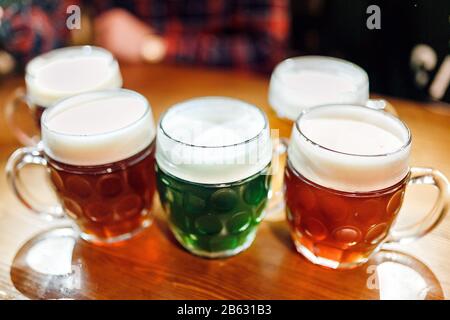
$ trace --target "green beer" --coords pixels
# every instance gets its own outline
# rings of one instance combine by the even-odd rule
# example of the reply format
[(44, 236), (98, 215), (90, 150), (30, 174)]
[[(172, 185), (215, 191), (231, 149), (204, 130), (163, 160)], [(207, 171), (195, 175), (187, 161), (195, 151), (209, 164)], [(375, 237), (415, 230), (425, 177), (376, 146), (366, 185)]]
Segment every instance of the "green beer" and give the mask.
[(224, 185), (210, 185), (194, 183), (182, 180), (168, 174), (156, 166), (158, 187), (161, 202), (168, 216), (168, 221), (173, 232), (178, 241), (187, 249), (197, 254), (211, 257), (225, 255), (232, 255), (247, 248), (252, 242), (256, 234), (257, 226), (264, 216), (264, 211), (267, 201), (270, 184), (269, 165), (262, 171), (244, 180)]
[(242, 101), (223, 97), (208, 97), (189, 100), (172, 107), (161, 118), (157, 139), (156, 167), (157, 185), (161, 202), (166, 214), (171, 231), (184, 248), (195, 254), (211, 258), (224, 257), (234, 255), (248, 248), (254, 240), (258, 226), (264, 216), (264, 210), (268, 199), (271, 178), (269, 174), (272, 149), (267, 118), (261, 110)]

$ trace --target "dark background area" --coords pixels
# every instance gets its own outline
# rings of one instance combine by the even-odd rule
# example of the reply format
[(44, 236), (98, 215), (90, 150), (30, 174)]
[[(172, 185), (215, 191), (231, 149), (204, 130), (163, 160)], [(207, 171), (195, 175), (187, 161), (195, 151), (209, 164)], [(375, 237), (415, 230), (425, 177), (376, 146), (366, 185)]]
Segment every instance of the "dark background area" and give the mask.
[[(291, 29), (288, 56), (307, 55), (325, 55), (343, 58), (359, 65), (369, 73), (371, 92), (423, 101), (432, 100), (428, 89), (441, 65), (450, 52), (450, 0), (290, 0)], [(426, 44), (436, 54), (437, 60), (436, 66), (430, 70), (423, 71), (427, 80), (420, 84), (417, 80), (418, 72), (411, 65), (411, 52), (418, 44)], [(375, 30), (367, 29), (366, 22), (370, 14), (365, 12), (370, 5), (376, 5), (380, 7), (381, 15), (381, 30)], [(448, 87), (442, 100), (450, 104), (450, 90)], [(0, 6), (17, 0), (0, 0)], [(133, 3), (126, 1), (124, 7)]]
[[(363, 67), (369, 73), (371, 92), (385, 94), (419, 100), (429, 100), (428, 91), (429, 83), (422, 87), (415, 82), (415, 74), (410, 65), (411, 50), (418, 44), (428, 44), (437, 54), (437, 67), (428, 73), (430, 81), (449, 52), (450, 30), (450, 0), (386, 0), (382, 1), (350, 0), (291, 0), (291, 55), (318, 54), (340, 57), (351, 61)], [(381, 30), (369, 30), (366, 26), (366, 20), (371, 15), (366, 13), (367, 7), (373, 4), (378, 5), (381, 10)], [(447, 87), (447, 91), (443, 100), (450, 102), (450, 91)]]

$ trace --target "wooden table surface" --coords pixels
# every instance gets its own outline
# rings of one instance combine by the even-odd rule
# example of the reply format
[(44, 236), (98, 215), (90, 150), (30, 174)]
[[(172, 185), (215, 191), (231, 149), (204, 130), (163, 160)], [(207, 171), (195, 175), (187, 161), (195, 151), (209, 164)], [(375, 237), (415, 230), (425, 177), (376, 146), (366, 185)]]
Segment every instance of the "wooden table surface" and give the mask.
[[(263, 221), (253, 245), (245, 252), (227, 259), (209, 260), (196, 257), (183, 250), (170, 234), (158, 204), (155, 212), (156, 218), (152, 226), (136, 238), (114, 247), (97, 247), (70, 237), (70, 229), (57, 229), (61, 222), (48, 222), (34, 216), (14, 198), (6, 183), (4, 168), (7, 158), (19, 145), (9, 131), (2, 116), (0, 120), (0, 299), (54, 298), (117, 299), (354, 299), (409, 298), (441, 299), (450, 297), (450, 216), (446, 218), (432, 233), (414, 243), (389, 247), (379, 253), (365, 266), (351, 271), (333, 271), (312, 265), (294, 251), (285, 221), (273, 222)], [(173, 103), (196, 96), (209, 95), (233, 96), (254, 103), (268, 112), (272, 127), (281, 129), (282, 135), (289, 135), (289, 125), (275, 118), (268, 105), (267, 98), (268, 78), (245, 73), (167, 66), (123, 66), (124, 87), (138, 91), (147, 97), (151, 103), (156, 118)], [(400, 99), (388, 98), (411, 130), (413, 135), (412, 164), (437, 167), (450, 177), (450, 114), (442, 104), (427, 105)], [(416, 187), (407, 193), (405, 205), (401, 213), (404, 221), (411, 221), (430, 206), (437, 192), (429, 187)], [(12, 77), (0, 83), (0, 110), (13, 89), (24, 84), (21, 77)], [(44, 183), (33, 179), (30, 186), (38, 196), (46, 197)]]

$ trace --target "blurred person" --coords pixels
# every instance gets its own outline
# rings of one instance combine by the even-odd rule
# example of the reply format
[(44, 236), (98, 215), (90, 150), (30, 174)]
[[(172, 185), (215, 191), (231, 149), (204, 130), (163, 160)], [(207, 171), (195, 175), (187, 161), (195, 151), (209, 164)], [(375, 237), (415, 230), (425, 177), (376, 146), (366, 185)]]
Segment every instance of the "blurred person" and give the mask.
[(111, 51), (119, 60), (133, 63), (145, 61), (153, 64), (161, 61), (256, 70), (266, 72), (270, 71), (276, 63), (284, 58), (289, 27), (288, 0), (146, 0), (122, 1), (96, 0), (92, 1), (68, 0), (0, 1), (0, 45), (15, 57), (22, 65), (36, 55), (67, 44), (70, 36), (66, 23), (68, 5), (79, 5), (83, 14), (88, 12), (93, 14), (93, 30), (95, 43)]

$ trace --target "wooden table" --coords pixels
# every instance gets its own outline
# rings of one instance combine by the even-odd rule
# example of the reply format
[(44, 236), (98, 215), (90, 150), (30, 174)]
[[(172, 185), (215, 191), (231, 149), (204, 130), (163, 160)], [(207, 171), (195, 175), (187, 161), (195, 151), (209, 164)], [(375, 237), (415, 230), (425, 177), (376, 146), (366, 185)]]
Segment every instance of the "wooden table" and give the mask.
[[(375, 256), (367, 265), (352, 271), (332, 271), (312, 265), (294, 251), (285, 222), (263, 222), (253, 245), (240, 255), (228, 259), (208, 260), (190, 255), (179, 246), (171, 235), (162, 217), (161, 208), (157, 206), (155, 222), (146, 232), (124, 244), (112, 247), (96, 247), (72, 238), (50, 238), (59, 223), (50, 223), (32, 215), (15, 198), (7, 186), (4, 171), (5, 162), (12, 151), (19, 146), (0, 117), (0, 299), (44, 298), (131, 299), (139, 298), (148, 299), (367, 299), (415, 297), (441, 299), (450, 296), (450, 217), (446, 218), (434, 232), (412, 244), (391, 247)], [(237, 97), (258, 105), (269, 113), (272, 127), (280, 129), (283, 135), (288, 135), (290, 130), (287, 124), (275, 118), (270, 111), (267, 100), (268, 78), (242, 73), (167, 66), (123, 66), (124, 86), (144, 94), (151, 102), (156, 118), (173, 103), (192, 97), (206, 95), (221, 95)], [(450, 177), (450, 114), (443, 105), (429, 105), (393, 98), (389, 99), (396, 108), (400, 116), (411, 128), (413, 136), (412, 164), (438, 167)], [(407, 220), (428, 208), (437, 192), (422, 187), (408, 193), (403, 213)], [(0, 107), (4, 105), (6, 97), (14, 88), (24, 84), (20, 76), (3, 82), (0, 87)], [(37, 195), (44, 197), (44, 188), (36, 182), (33, 187)], [(71, 273), (62, 275), (67, 268)], [(54, 272), (50, 276), (42, 272)], [(57, 245), (58, 239), (64, 243)]]

